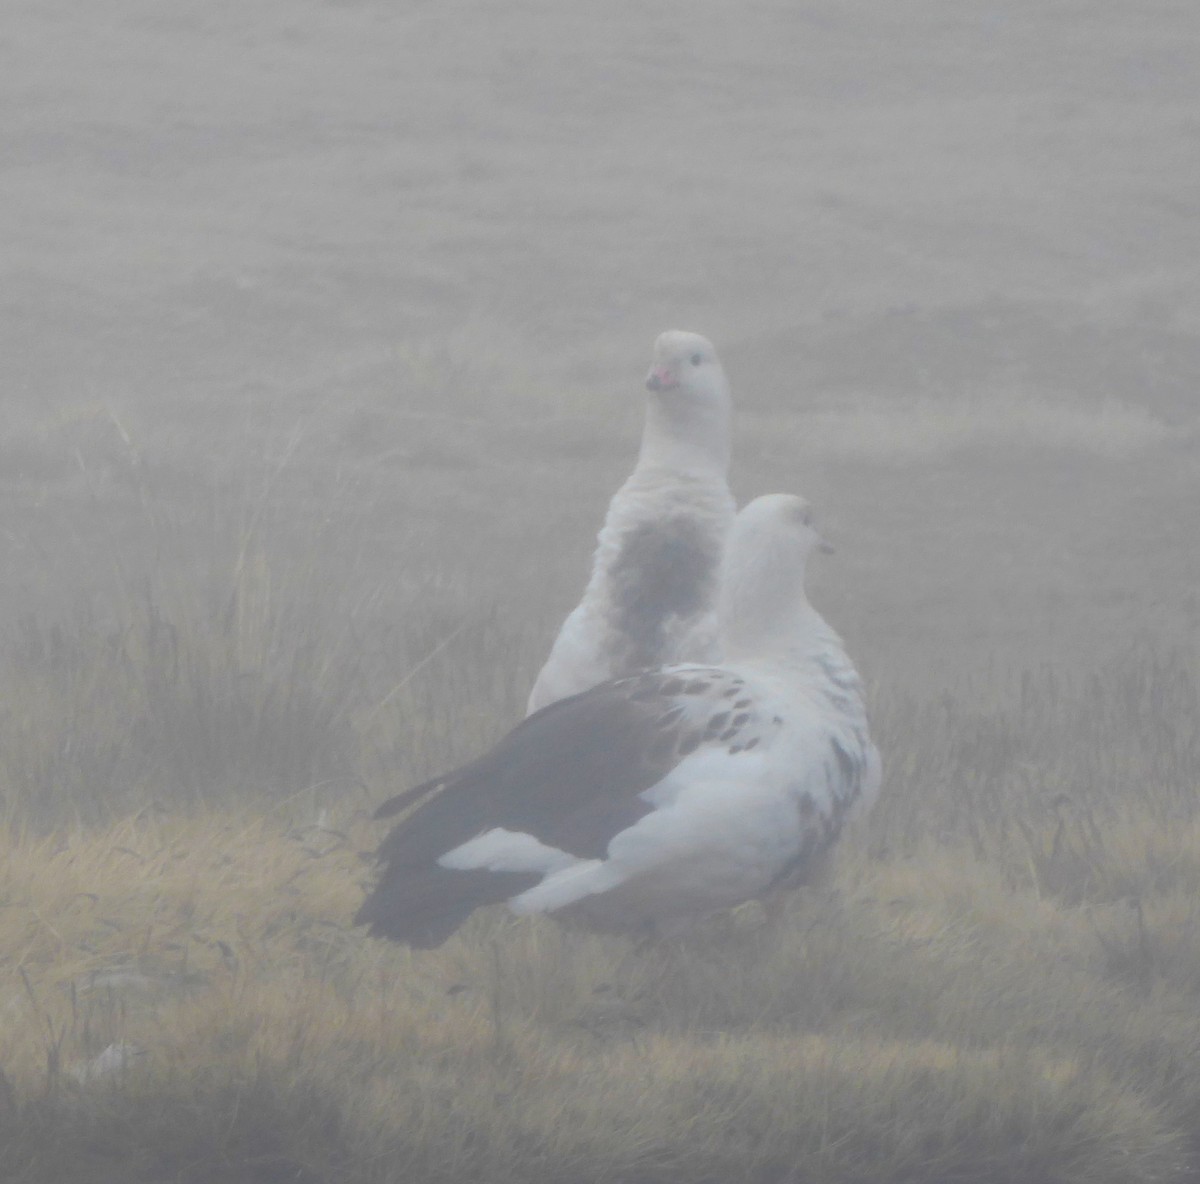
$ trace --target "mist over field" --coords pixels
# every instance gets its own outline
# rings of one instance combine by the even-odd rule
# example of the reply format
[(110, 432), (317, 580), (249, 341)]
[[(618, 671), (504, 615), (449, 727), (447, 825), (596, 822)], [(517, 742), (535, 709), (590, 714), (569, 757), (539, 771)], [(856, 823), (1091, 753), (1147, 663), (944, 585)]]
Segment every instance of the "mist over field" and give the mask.
[[(0, 483), (0, 1180), (72, 1182), (697, 1181), (1189, 1181), (1200, 1173), (1200, 126), (1200, 18), (1186, 2), (909, 0), (738, 4), (511, 2), (9, 0), (0, 32)], [(475, 754), (513, 726), (563, 616), (578, 600), (605, 505), (635, 458), (652, 341), (666, 327), (702, 331), (718, 348), (735, 392), (734, 493), (802, 492), (838, 553), (813, 565), (810, 590), (864, 675), (886, 775), (879, 810), (843, 847), (831, 883), (793, 896), (778, 926), (742, 909), (669, 950), (631, 955), (632, 943), (489, 913), (432, 954), (375, 943), (351, 926), (382, 830), (370, 813), (386, 796)]]

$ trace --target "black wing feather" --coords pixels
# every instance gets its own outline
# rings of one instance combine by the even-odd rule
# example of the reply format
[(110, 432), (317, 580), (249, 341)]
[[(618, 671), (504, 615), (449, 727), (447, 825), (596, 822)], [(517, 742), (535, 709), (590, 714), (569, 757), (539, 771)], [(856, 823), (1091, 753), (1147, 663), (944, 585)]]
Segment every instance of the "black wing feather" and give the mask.
[[(611, 837), (650, 809), (638, 795), (658, 782), (679, 762), (688, 737), (695, 732), (681, 712), (671, 712), (680, 692), (680, 679), (661, 674), (646, 674), (605, 684), (555, 703), (529, 717), (480, 758), (455, 771), (426, 782), (386, 802), (376, 816), (387, 817), (415, 804), (416, 808), (387, 835), (377, 854), (382, 870), (378, 884), (360, 910), (356, 922), (371, 924), (372, 932), (419, 946), (440, 944), (476, 907), (508, 898), (541, 880), (537, 874), (448, 870), (436, 864), (440, 856), (481, 833), (496, 827), (532, 834), (544, 842), (586, 859), (604, 855)], [(704, 671), (708, 679), (722, 679), (721, 671)]]

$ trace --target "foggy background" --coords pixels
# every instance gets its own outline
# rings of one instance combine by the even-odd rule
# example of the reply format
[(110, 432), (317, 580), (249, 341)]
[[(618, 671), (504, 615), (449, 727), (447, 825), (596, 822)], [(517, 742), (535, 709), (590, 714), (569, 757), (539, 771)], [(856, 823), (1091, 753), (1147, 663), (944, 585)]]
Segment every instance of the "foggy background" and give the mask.
[(15, 1), (0, 44), (0, 251), (4, 272), (0, 381), (11, 415), (0, 453), (10, 490), (2, 582), (12, 610), (105, 581), (114, 546), (143, 567), (131, 457), (187, 522), (218, 485), (256, 490), (286, 452), (286, 474), (272, 486), (277, 548), (311, 547), (317, 520), (338, 520), (318, 549), (363, 586), (437, 569), (511, 617), (517, 604), (544, 607), (540, 645), (579, 592), (602, 507), (633, 459), (650, 342), (663, 327), (693, 328), (713, 337), (730, 373), (738, 409), (734, 485), (740, 501), (773, 488), (806, 493), (841, 546), (819, 575), (827, 608), (869, 670), (953, 651), (955, 663), (1109, 650), (1139, 631), (1194, 640), (1198, 554), (1195, 385), (1200, 366), (1200, 25), (1188, 3), (604, 4), (150, 3)]

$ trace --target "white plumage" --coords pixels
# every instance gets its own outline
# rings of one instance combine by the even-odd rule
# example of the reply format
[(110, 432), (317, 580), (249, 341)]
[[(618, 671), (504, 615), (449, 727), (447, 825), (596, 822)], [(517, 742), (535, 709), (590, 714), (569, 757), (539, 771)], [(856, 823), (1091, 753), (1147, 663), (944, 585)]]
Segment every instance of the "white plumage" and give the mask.
[(718, 661), (715, 603), (720, 556), (735, 508), (727, 483), (730, 454), (731, 401), (728, 382), (710, 341), (694, 333), (668, 330), (657, 339), (647, 384), (649, 395), (640, 452), (635, 469), (612, 499), (597, 544), (591, 574), (580, 604), (569, 614), (533, 687), (528, 704), (529, 713), (602, 682), (675, 661)]
[(571, 915), (600, 928), (660, 932), (803, 879), (837, 838), (849, 814), (869, 807), (879, 788), (879, 760), (868, 733), (860, 681), (837, 636), (805, 598), (803, 583), (806, 557), (820, 540), (803, 499), (774, 494), (752, 502), (737, 517), (723, 566), (720, 601), (725, 663), (676, 665), (605, 683), (555, 704), (527, 719), (481, 759), (388, 802), (380, 817), (416, 806), (381, 847), (382, 876), (357, 917), (377, 934), (424, 947), (440, 944), (477, 906), (507, 900), (514, 912)]

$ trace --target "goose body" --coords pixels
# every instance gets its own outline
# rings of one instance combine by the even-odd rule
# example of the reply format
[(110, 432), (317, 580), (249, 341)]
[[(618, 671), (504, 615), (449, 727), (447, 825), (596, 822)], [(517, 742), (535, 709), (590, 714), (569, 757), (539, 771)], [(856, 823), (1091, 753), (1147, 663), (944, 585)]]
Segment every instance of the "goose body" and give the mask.
[(580, 603), (565, 620), (530, 694), (527, 713), (611, 679), (679, 661), (717, 661), (719, 657), (715, 604), (722, 549), (736, 509), (728, 486), (731, 404), (728, 382), (711, 342), (697, 334), (673, 330), (659, 336), (646, 384), (649, 394), (637, 466), (612, 499), (598, 538), (590, 576)]
[(706, 913), (761, 896), (778, 886), (802, 882), (819, 856), (834, 844), (850, 812), (866, 809), (878, 790), (878, 757), (869, 737), (860, 681), (837, 636), (803, 596), (804, 562), (818, 538), (803, 499), (773, 494), (752, 502), (738, 516), (723, 567), (721, 600), (723, 664), (680, 663), (604, 683), (536, 712), (476, 761), (385, 803), (379, 817), (411, 811), (386, 838), (379, 853), (382, 875), (357, 916), (373, 933), (420, 947), (440, 945), (477, 907), (506, 900), (513, 911), (575, 917), (602, 929), (667, 933)]

